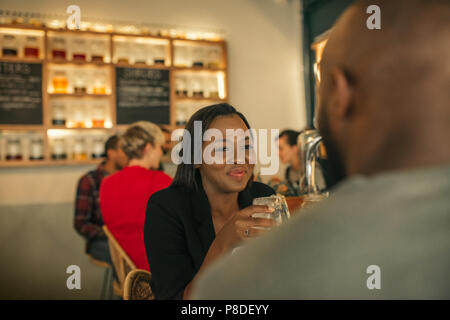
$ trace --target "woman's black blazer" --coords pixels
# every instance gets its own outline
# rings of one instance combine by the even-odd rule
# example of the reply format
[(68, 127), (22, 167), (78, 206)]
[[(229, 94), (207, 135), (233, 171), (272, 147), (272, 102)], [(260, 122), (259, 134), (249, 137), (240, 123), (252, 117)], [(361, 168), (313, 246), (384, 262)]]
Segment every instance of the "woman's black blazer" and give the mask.
[[(147, 206), (144, 230), (144, 239), (147, 256), (152, 275), (151, 286), (156, 299), (182, 299), (184, 290), (187, 285), (194, 277), (198, 271), (215, 236), (209, 202), (200, 181), (197, 179), (198, 191), (191, 191), (181, 188), (169, 187), (153, 194), (149, 200)], [(245, 190), (239, 193), (238, 201), (241, 209), (250, 206), (254, 198), (274, 195), (273, 189), (266, 185), (258, 182), (252, 182)]]

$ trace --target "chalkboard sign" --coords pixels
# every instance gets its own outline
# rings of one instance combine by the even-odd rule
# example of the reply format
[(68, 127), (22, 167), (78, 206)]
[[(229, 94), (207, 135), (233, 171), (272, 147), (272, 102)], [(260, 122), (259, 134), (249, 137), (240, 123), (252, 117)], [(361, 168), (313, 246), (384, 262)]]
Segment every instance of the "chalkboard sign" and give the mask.
[(169, 124), (170, 120), (170, 99), (169, 70), (165, 70), (144, 68), (130, 68), (116, 67), (116, 108), (117, 124), (129, 124), (136, 121), (144, 120), (159, 124)]
[(42, 64), (38, 63), (0, 62), (0, 124), (23, 124), (27, 125), (43, 123), (42, 108)]

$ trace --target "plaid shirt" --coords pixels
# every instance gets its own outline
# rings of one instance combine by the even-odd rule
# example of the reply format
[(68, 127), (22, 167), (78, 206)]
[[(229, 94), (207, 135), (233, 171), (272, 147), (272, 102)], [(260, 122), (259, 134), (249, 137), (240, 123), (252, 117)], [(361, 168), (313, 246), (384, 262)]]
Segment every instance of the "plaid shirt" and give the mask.
[(88, 240), (86, 251), (88, 248), (90, 240), (97, 238), (106, 238), (102, 228), (104, 223), (101, 215), (99, 199), (99, 193), (100, 185), (103, 179), (107, 174), (104, 169), (104, 161), (96, 169), (89, 172), (80, 178), (77, 189), (75, 204), (75, 213), (74, 226), (78, 233)]

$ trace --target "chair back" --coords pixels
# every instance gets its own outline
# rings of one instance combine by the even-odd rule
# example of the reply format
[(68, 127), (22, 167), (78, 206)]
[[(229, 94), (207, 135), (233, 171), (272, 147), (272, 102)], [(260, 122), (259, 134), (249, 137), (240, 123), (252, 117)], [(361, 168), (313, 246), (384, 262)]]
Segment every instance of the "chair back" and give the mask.
[(111, 256), (111, 260), (112, 260), (117, 279), (113, 284), (114, 289), (115, 293), (121, 297), (123, 297), (123, 291), (125, 279), (129, 272), (137, 269), (136, 265), (133, 262), (117, 241), (113, 235), (109, 230), (104, 224), (103, 229), (107, 237)]
[(148, 270), (137, 269), (137, 270), (130, 271), (126, 277), (124, 285), (124, 297), (123, 295), (124, 300), (155, 300), (150, 284), (151, 274)]

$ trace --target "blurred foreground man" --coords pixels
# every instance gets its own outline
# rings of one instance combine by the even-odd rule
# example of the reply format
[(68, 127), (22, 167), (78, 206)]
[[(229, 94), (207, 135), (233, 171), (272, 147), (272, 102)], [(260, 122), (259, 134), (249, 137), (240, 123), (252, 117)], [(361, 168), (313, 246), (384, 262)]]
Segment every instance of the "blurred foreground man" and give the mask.
[[(211, 267), (199, 281), (193, 297), (199, 299), (450, 299), (450, 149), (447, 145), (450, 135), (450, 0), (413, 0), (379, 1), (359, 1), (346, 11), (338, 21), (330, 36), (321, 66), (323, 79), (319, 89), (320, 105), (318, 112), (319, 127), (334, 171), (343, 181), (335, 187), (330, 198), (315, 206), (298, 211), (290, 222), (259, 239), (251, 241), (240, 250)], [(366, 8), (374, 3), (381, 8), (381, 30), (368, 30)]]

